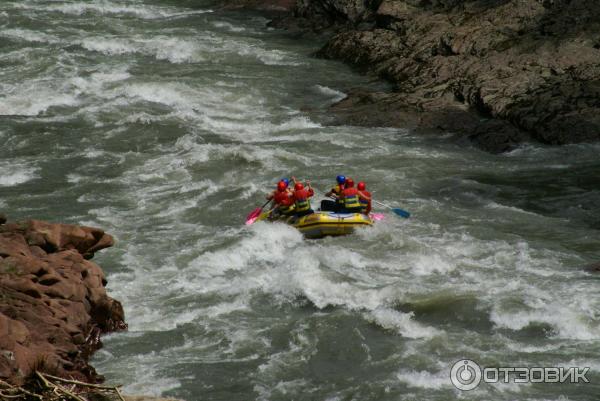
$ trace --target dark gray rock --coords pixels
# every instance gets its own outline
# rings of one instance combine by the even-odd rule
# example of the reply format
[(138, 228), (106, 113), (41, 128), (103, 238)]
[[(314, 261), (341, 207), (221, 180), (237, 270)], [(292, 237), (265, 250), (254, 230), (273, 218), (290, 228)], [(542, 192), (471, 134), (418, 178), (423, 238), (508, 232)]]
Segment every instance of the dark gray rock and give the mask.
[[(375, 123), (386, 126), (394, 126), (417, 120), (416, 126), (456, 130), (484, 149), (495, 152), (512, 149), (521, 140), (532, 139), (549, 144), (559, 144), (600, 141), (600, 2), (592, 0), (298, 0), (292, 14), (296, 29), (317, 30), (335, 33), (317, 54), (323, 57), (343, 60), (395, 83), (395, 95), (374, 94), (367, 102), (364, 93), (353, 100), (353, 95), (331, 110), (363, 124)], [(278, 21), (280, 27), (291, 23), (289, 18)], [(458, 123), (450, 120), (459, 116)]]
[(223, 9), (232, 10), (239, 9), (260, 11), (274, 13), (289, 12), (294, 8), (296, 0), (227, 0), (218, 2), (215, 6), (219, 7)]
[(584, 270), (585, 270), (592, 273), (600, 273), (600, 262), (592, 264), (591, 264), (585, 267)]

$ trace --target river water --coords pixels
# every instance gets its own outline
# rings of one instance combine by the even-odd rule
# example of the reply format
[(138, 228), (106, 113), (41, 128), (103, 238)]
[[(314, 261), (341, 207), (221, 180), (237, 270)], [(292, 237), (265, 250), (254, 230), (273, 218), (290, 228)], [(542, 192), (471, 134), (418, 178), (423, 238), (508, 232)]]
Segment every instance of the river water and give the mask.
[[(14, 219), (37, 218), (103, 227), (117, 238), (117, 245), (94, 258), (107, 272), (109, 294), (123, 302), (130, 331), (107, 336), (92, 362), (110, 383), (125, 383), (125, 393), (173, 396), (188, 400), (593, 400), (600, 392), (600, 281), (581, 267), (600, 259), (600, 146), (576, 145), (553, 148), (532, 144), (500, 156), (487, 154), (445, 137), (420, 137), (406, 130), (327, 126), (305, 109), (323, 110), (353, 87), (375, 85), (342, 64), (311, 58), (319, 42), (293, 39), (265, 27), (266, 20), (256, 14), (219, 12), (208, 1), (112, 0), (75, 1), (3, 0), (0, 4), (0, 209)], [(387, 213), (385, 220), (350, 237), (306, 241), (292, 228), (279, 224), (242, 225), (246, 214), (260, 204), (281, 176), (311, 178), (316, 188), (326, 190), (338, 173), (364, 180), (377, 199), (412, 212), (410, 220)], [(484, 366), (590, 366), (589, 384), (483, 384), (469, 393), (454, 389), (449, 378), (452, 363), (467, 357)]]

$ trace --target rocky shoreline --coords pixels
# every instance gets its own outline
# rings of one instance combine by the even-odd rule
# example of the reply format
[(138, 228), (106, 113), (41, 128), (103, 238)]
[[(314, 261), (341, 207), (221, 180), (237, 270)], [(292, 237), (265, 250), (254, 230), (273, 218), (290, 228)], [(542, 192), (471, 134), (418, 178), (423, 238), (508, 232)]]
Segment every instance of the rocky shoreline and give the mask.
[(113, 238), (99, 229), (65, 224), (53, 224), (36, 220), (8, 223), (2, 218), (0, 228), (0, 349), (0, 379), (16, 385), (21, 385), (37, 370), (92, 383), (98, 382), (102, 379), (88, 362), (89, 358), (94, 351), (101, 347), (100, 334), (127, 329), (123, 309), (120, 303), (107, 295), (105, 290), (106, 280), (103, 272), (98, 265), (90, 261), (96, 251), (113, 246)]
[[(104, 401), (177, 401), (144, 396), (124, 396), (117, 392), (107, 391), (113, 387), (97, 386), (105, 380), (89, 363), (90, 356), (102, 346), (100, 336), (106, 333), (127, 330), (121, 303), (107, 295), (105, 288), (107, 282), (101, 267), (90, 261), (95, 252), (113, 246), (113, 237), (97, 228), (32, 220), (8, 223), (5, 216), (0, 213), (0, 399), (40, 399), (57, 400), (66, 395), (72, 399)], [(62, 393), (63, 389), (72, 394)]]
[(270, 25), (287, 30), (296, 35), (325, 35), (328, 43), (316, 54), (320, 57), (342, 60), (392, 83), (395, 89), (389, 93), (375, 93), (357, 89), (329, 110), (334, 124), (403, 127), (426, 133), (453, 133), (487, 151), (497, 153), (510, 150), (523, 141), (534, 141), (553, 145), (599, 141), (600, 134), (600, 3), (589, 0), (260, 0), (230, 0), (226, 6), (276, 12)]

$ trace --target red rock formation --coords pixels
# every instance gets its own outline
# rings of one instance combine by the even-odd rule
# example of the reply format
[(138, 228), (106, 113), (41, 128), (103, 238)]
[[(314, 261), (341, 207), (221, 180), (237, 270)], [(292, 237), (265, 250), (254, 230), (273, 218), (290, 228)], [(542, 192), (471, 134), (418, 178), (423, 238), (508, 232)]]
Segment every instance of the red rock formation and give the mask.
[(106, 280), (100, 267), (89, 260), (97, 250), (113, 246), (113, 238), (99, 229), (65, 224), (55, 224), (34, 220), (25, 222), (4, 224), (0, 221), (0, 379), (19, 384), (36, 369), (85, 381), (97, 382), (102, 379), (88, 363), (90, 354), (101, 346), (99, 338), (101, 333), (126, 329), (123, 310), (121, 304), (107, 295), (105, 290)]

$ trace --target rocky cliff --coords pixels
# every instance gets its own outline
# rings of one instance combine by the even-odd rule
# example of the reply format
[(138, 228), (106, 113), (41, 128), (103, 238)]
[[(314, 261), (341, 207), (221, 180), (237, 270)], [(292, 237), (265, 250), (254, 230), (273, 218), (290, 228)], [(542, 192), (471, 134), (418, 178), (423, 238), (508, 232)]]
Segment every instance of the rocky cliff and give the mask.
[(113, 244), (113, 238), (99, 229), (65, 224), (55, 224), (34, 220), (8, 224), (3, 216), (0, 220), (0, 380), (16, 386), (22, 385), (36, 370), (63, 377), (89, 382), (97, 382), (101, 379), (87, 362), (91, 354), (100, 347), (100, 334), (126, 328), (121, 304), (107, 295), (105, 289), (106, 281), (100, 267), (89, 260), (96, 252)]
[(318, 56), (343, 60), (392, 82), (395, 88), (393, 93), (370, 93), (357, 90), (331, 110), (344, 123), (408, 127), (428, 131), (454, 132), (467, 137), (482, 148), (494, 152), (506, 151), (523, 140), (531, 139), (550, 144), (562, 144), (600, 140), (600, 2), (593, 0), (297, 0), (287, 15), (274, 21), (272, 25), (300, 32), (320, 32), (329, 35), (328, 43), (318, 52)]

